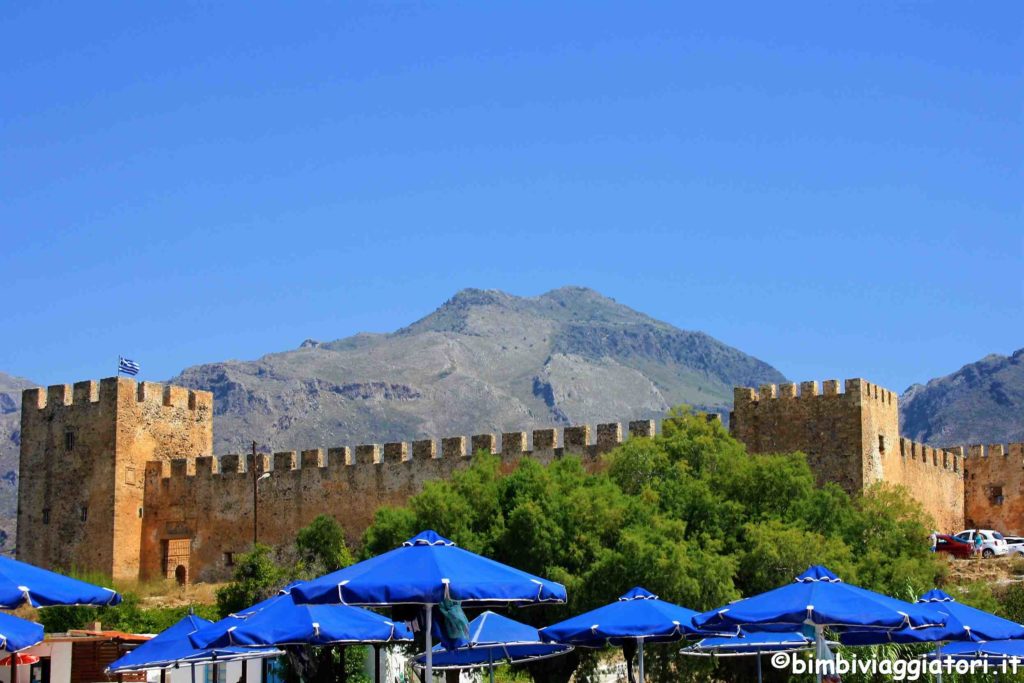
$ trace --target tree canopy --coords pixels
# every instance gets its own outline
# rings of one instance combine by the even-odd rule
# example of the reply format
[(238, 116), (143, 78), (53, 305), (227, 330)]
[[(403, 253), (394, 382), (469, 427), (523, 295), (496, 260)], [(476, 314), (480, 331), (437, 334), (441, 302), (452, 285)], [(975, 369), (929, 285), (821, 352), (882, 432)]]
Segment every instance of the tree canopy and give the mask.
[[(606, 604), (637, 584), (667, 600), (700, 611), (781, 585), (812, 564), (825, 564), (847, 581), (899, 597), (912, 597), (934, 586), (942, 576), (943, 564), (934, 560), (927, 546), (928, 519), (918, 505), (900, 491), (879, 486), (853, 498), (835, 485), (818, 486), (803, 454), (750, 455), (719, 423), (677, 408), (665, 420), (661, 436), (631, 439), (605, 457), (603, 466), (588, 469), (578, 457), (563, 457), (546, 466), (526, 457), (505, 473), (500, 457), (477, 453), (470, 467), (445, 481), (431, 481), (403, 507), (380, 509), (363, 539), (364, 558), (392, 549), (420, 529), (432, 528), (470, 550), (567, 585), (569, 604), (517, 612), (514, 617), (541, 625)], [(666, 675), (669, 668), (699, 669), (708, 665), (674, 662), (676, 647), (648, 667), (652, 676)]]

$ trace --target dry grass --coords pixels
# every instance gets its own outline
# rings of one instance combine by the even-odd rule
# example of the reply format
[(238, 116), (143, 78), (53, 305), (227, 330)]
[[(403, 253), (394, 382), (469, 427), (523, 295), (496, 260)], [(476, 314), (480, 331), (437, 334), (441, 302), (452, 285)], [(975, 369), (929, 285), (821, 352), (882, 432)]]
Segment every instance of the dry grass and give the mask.
[(1024, 559), (1017, 555), (986, 559), (949, 559), (949, 570), (947, 582), (957, 585), (964, 585), (979, 581), (983, 581), (992, 584), (1002, 584), (1019, 581), (1024, 574)]
[(138, 589), (132, 589), (140, 598), (141, 604), (146, 607), (177, 607), (195, 604), (214, 604), (216, 600), (216, 592), (223, 584), (200, 583), (188, 585), (183, 587), (178, 585), (173, 581), (161, 581), (159, 582), (148, 582), (139, 585)]

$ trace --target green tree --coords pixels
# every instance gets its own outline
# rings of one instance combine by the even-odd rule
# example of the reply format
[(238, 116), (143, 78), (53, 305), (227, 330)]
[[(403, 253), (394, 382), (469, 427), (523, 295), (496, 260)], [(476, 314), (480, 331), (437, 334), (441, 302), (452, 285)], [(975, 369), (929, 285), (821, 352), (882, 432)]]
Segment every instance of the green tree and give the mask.
[[(540, 626), (609, 602), (633, 586), (642, 585), (665, 599), (700, 611), (787, 583), (811, 564), (824, 564), (850, 582), (911, 599), (941, 580), (944, 570), (926, 548), (927, 520), (918, 505), (897, 489), (878, 487), (854, 498), (835, 485), (817, 486), (803, 453), (749, 456), (718, 422), (679, 407), (668, 414), (660, 436), (629, 440), (604, 458), (603, 466), (586, 465), (575, 457), (562, 457), (545, 467), (534, 459), (523, 458), (511, 472), (504, 471), (500, 459), (487, 453), (476, 454), (470, 467), (446, 481), (432, 481), (404, 507), (379, 509), (363, 540), (364, 557), (389, 550), (420, 529), (433, 528), (468, 549), (565, 584), (570, 603), (519, 612), (515, 616)], [(677, 645), (651, 647), (647, 661), (650, 681), (707, 680), (735, 675), (741, 681), (750, 672), (742, 667), (680, 657)], [(539, 662), (529, 668), (536, 681), (565, 681), (575, 671), (577, 681), (591, 681), (598, 653), (575, 651), (571, 656)], [(1013, 610), (1015, 595), (1004, 602)]]
[(319, 515), (307, 526), (298, 531), (295, 542), (299, 565), (299, 572), (306, 576), (313, 577), (332, 572), (352, 564), (353, 558), (346, 544), (343, 529), (334, 518), (327, 515)]
[(283, 567), (275, 560), (271, 548), (261, 544), (256, 544), (251, 552), (242, 555), (239, 559), (231, 581), (216, 592), (217, 607), (222, 617), (249, 607), (276, 594), (292, 574), (291, 567)]

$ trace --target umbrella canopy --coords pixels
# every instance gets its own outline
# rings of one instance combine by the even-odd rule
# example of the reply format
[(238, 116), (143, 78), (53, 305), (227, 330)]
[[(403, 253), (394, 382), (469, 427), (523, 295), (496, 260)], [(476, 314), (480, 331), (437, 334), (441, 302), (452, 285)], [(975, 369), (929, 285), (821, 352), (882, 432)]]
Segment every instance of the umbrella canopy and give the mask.
[(254, 657), (273, 657), (282, 653), (272, 648), (254, 649), (235, 647), (202, 649), (194, 647), (188, 637), (199, 629), (213, 623), (190, 613), (180, 621), (110, 664), (106, 671), (111, 674), (141, 670), (166, 668), (180, 664), (191, 664)]
[(667, 642), (676, 641), (698, 632), (691, 622), (697, 612), (661, 600), (655, 595), (641, 587), (634, 587), (615, 602), (542, 629), (539, 633), (544, 640), (586, 647), (602, 647), (609, 644), (620, 645), (626, 640), (636, 640), (641, 639), (645, 642)]
[(404, 542), (401, 547), (295, 587), (291, 593), (296, 603), (384, 606), (407, 604), (439, 604), (444, 598), (481, 604), (566, 602), (566, 591), (562, 585), (535, 576), (457, 547), (452, 541), (428, 530), (420, 533)]
[(270, 646), (308, 644), (320, 646), (350, 643), (377, 643), (413, 640), (412, 634), (404, 624), (397, 624), (378, 614), (361, 608), (339, 605), (296, 605), (290, 593), (297, 584), (291, 584), (279, 594), (250, 608), (202, 628), (189, 636), (192, 644), (199, 648), (238, 646)]
[(44, 638), (44, 629), (42, 625), (8, 614), (0, 612), (0, 648), (8, 653), (20, 651), (42, 642)]
[(0, 608), (13, 609), (27, 603), (35, 607), (88, 605), (99, 606), (120, 604), (121, 596), (112, 589), (97, 586), (6, 557), (0, 557)]
[(916, 604), (929, 605), (947, 614), (945, 626), (917, 629), (907, 628), (896, 631), (850, 631), (842, 634), (840, 640), (844, 645), (870, 645), (891, 642), (902, 643), (953, 641), (983, 641), (1024, 639), (1024, 626), (981, 610), (956, 602), (954, 598), (941, 590), (935, 589), (920, 597)]
[(958, 642), (949, 644), (942, 647), (941, 651), (929, 653), (929, 657), (938, 657), (943, 658), (950, 657), (954, 659), (974, 659), (978, 658), (1001, 659), (1024, 659), (1024, 641), (1018, 640), (1000, 640), (981, 643), (975, 642)]
[(10, 655), (10, 654), (0, 660), (0, 667), (10, 667), (12, 656), (15, 658), (15, 665), (18, 666), (29, 665), (37, 663), (40, 661), (40, 656), (21, 653), (17, 653)]
[[(428, 529), (402, 543), (401, 547), (295, 587), (291, 594), (296, 603), (365, 605), (370, 606), (414, 605), (438, 605), (445, 599), (479, 604), (509, 604), (563, 603), (566, 599), (565, 587), (459, 548), (451, 541)], [(426, 651), (425, 677), (430, 680), (432, 673), (432, 607), (424, 609), (426, 620)]]
[(755, 655), (763, 653), (808, 649), (814, 647), (815, 640), (798, 631), (788, 632), (744, 632), (735, 637), (706, 637), (687, 647), (683, 648), (680, 652), (687, 655), (728, 656)]
[[(439, 645), (433, 649), (433, 667), (439, 669), (460, 669), (491, 665), (503, 662), (517, 663), (567, 654), (574, 648), (567, 645), (546, 643), (542, 641), (537, 629), (488, 610), (470, 622), (470, 635), (466, 646), (448, 651)], [(415, 658), (415, 665), (421, 667), (425, 664), (425, 653)]]
[(790, 630), (794, 626), (808, 624), (840, 631), (846, 630), (918, 628), (944, 625), (948, 616), (930, 605), (914, 605), (871, 591), (845, 583), (825, 567), (817, 565), (811, 567), (789, 584), (699, 615), (694, 618), (694, 625), (702, 630), (722, 632), (735, 631), (744, 626), (756, 626), (758, 630)]

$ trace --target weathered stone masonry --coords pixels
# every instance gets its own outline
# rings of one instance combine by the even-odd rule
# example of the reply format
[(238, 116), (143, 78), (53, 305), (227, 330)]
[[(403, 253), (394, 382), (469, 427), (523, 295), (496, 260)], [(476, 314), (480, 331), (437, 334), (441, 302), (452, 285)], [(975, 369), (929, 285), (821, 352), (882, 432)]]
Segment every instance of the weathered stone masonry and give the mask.
[(166, 461), (184, 454), (202, 455), (212, 450), (212, 394), (117, 377), (101, 380), (23, 391), (17, 545), (18, 558), (46, 567), (74, 568), (101, 571), (118, 578), (137, 578), (143, 520), (143, 501), (147, 461)]
[(925, 507), (940, 531), (954, 533), (965, 527), (995, 528), (1010, 533), (1024, 533), (1024, 446), (1017, 444), (988, 446), (988, 456), (982, 446), (969, 446), (966, 458), (963, 447), (933, 448), (899, 436), (898, 396), (893, 392), (862, 379), (847, 379), (843, 390), (838, 380), (826, 380), (819, 391), (818, 382), (761, 386), (758, 390), (736, 387), (730, 426), (733, 435), (745, 443), (750, 452), (759, 453), (799, 450), (805, 452), (820, 482), (834, 481), (853, 493), (881, 480), (902, 486)]
[[(226, 577), (236, 554), (250, 548), (253, 535), (253, 478), (267, 471), (272, 475), (258, 484), (259, 540), (271, 544), (290, 544), (296, 531), (321, 513), (337, 518), (352, 542), (358, 539), (380, 506), (404, 503), (430, 480), (448, 477), (480, 450), (499, 454), (509, 469), (523, 456), (548, 462), (566, 453), (581, 454), (587, 467), (598, 467), (599, 456), (620, 444), (625, 436), (654, 436), (657, 424), (650, 420), (589, 426), (443, 438), (257, 455), (212, 455), (212, 394), (120, 378), (24, 391), (17, 547), (19, 558), (46, 567), (97, 570), (124, 579), (164, 576), (187, 580), (208, 580)], [(957, 532), (966, 521), (1018, 533), (1024, 525), (1024, 455), (1021, 444), (983, 448), (937, 450), (898, 437), (898, 400), (891, 391), (855, 378), (841, 391), (839, 381), (809, 382), (736, 389), (730, 430), (754, 453), (803, 450), (820, 481), (833, 481), (854, 493), (879, 480), (904, 485), (935, 519), (938, 529)]]

